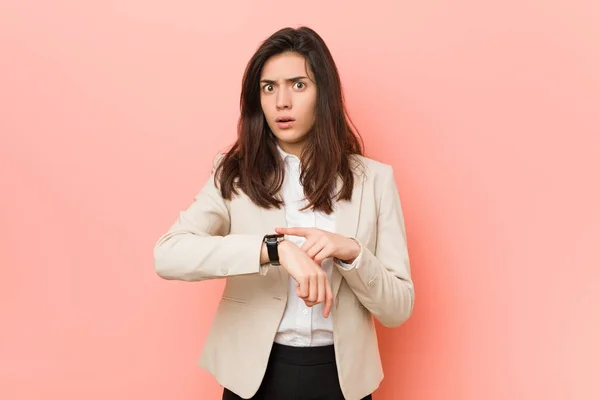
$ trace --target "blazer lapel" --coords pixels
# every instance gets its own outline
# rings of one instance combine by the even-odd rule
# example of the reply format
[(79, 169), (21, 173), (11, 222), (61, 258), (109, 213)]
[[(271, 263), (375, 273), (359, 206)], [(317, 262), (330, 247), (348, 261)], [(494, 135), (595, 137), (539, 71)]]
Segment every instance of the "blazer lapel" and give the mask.
[[(336, 229), (335, 233), (347, 237), (355, 237), (357, 231), (360, 213), (364, 180), (364, 174), (356, 173), (355, 178), (352, 197), (351, 201), (343, 201), (337, 202), (335, 211), (336, 213), (335, 220)], [(332, 291), (335, 300), (340, 287), (342, 276), (338, 269), (333, 267), (332, 280)], [(337, 190), (341, 189), (342, 179), (338, 177), (337, 184)]]

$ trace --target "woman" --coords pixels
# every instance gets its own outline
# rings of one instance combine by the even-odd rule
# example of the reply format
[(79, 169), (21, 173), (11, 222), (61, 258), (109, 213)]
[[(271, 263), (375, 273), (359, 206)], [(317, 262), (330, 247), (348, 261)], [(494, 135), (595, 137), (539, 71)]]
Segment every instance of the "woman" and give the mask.
[(226, 278), (225, 288), (202, 354), (201, 363), (224, 388), (223, 399), (369, 399), (383, 378), (374, 320), (388, 327), (400, 326), (412, 313), (414, 301), (402, 210), (391, 167), (362, 156), (362, 146), (347, 117), (338, 72), (327, 46), (315, 31), (305, 27), (281, 29), (266, 40), (250, 60), (243, 79), (238, 139), (228, 152), (215, 158), (213, 174), (189, 206), (155, 245), (155, 269), (165, 279), (193, 281)]

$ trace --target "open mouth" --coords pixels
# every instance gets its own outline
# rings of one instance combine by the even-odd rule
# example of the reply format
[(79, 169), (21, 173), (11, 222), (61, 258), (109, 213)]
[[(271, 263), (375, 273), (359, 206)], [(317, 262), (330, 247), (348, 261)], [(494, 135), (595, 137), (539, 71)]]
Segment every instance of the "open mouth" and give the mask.
[(278, 117), (276, 120), (276, 122), (281, 123), (291, 122), (295, 120), (294, 119), (290, 117)]

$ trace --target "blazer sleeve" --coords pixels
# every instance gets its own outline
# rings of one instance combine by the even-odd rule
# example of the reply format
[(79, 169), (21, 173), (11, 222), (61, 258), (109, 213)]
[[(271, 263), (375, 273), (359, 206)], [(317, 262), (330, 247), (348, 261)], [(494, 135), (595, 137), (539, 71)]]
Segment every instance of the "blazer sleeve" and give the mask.
[(222, 278), (227, 276), (259, 273), (263, 274), (259, 259), (264, 235), (240, 234), (230, 234), (230, 216), (228, 207), (214, 183), (214, 174), (216, 165), (221, 157), (216, 156), (211, 175), (192, 203), (187, 209), (180, 212), (178, 217), (170, 229), (159, 238), (154, 247), (154, 263), (156, 273), (162, 278), (171, 280), (194, 281)]
[(388, 166), (384, 180), (384, 185), (380, 202), (377, 220), (377, 235), (375, 253), (371, 252), (367, 247), (361, 244), (361, 252), (360, 259), (355, 268), (346, 269), (342, 268), (338, 269), (359, 300), (381, 324), (387, 327), (394, 327), (402, 324), (411, 316), (414, 305), (414, 287), (411, 277), (404, 218), (400, 199), (395, 181), (392, 167)]

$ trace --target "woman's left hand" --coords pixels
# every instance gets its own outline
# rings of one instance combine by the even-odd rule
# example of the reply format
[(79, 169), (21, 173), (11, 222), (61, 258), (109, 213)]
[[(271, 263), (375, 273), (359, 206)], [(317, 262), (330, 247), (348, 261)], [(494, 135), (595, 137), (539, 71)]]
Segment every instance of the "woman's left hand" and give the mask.
[(308, 228), (293, 227), (289, 228), (276, 228), (275, 231), (279, 234), (283, 234), (293, 236), (304, 237), (306, 240), (301, 248), (313, 260), (320, 265), (324, 259), (332, 257), (342, 260), (347, 263), (351, 264), (360, 253), (360, 246), (357, 241), (334, 233), (315, 228)]

